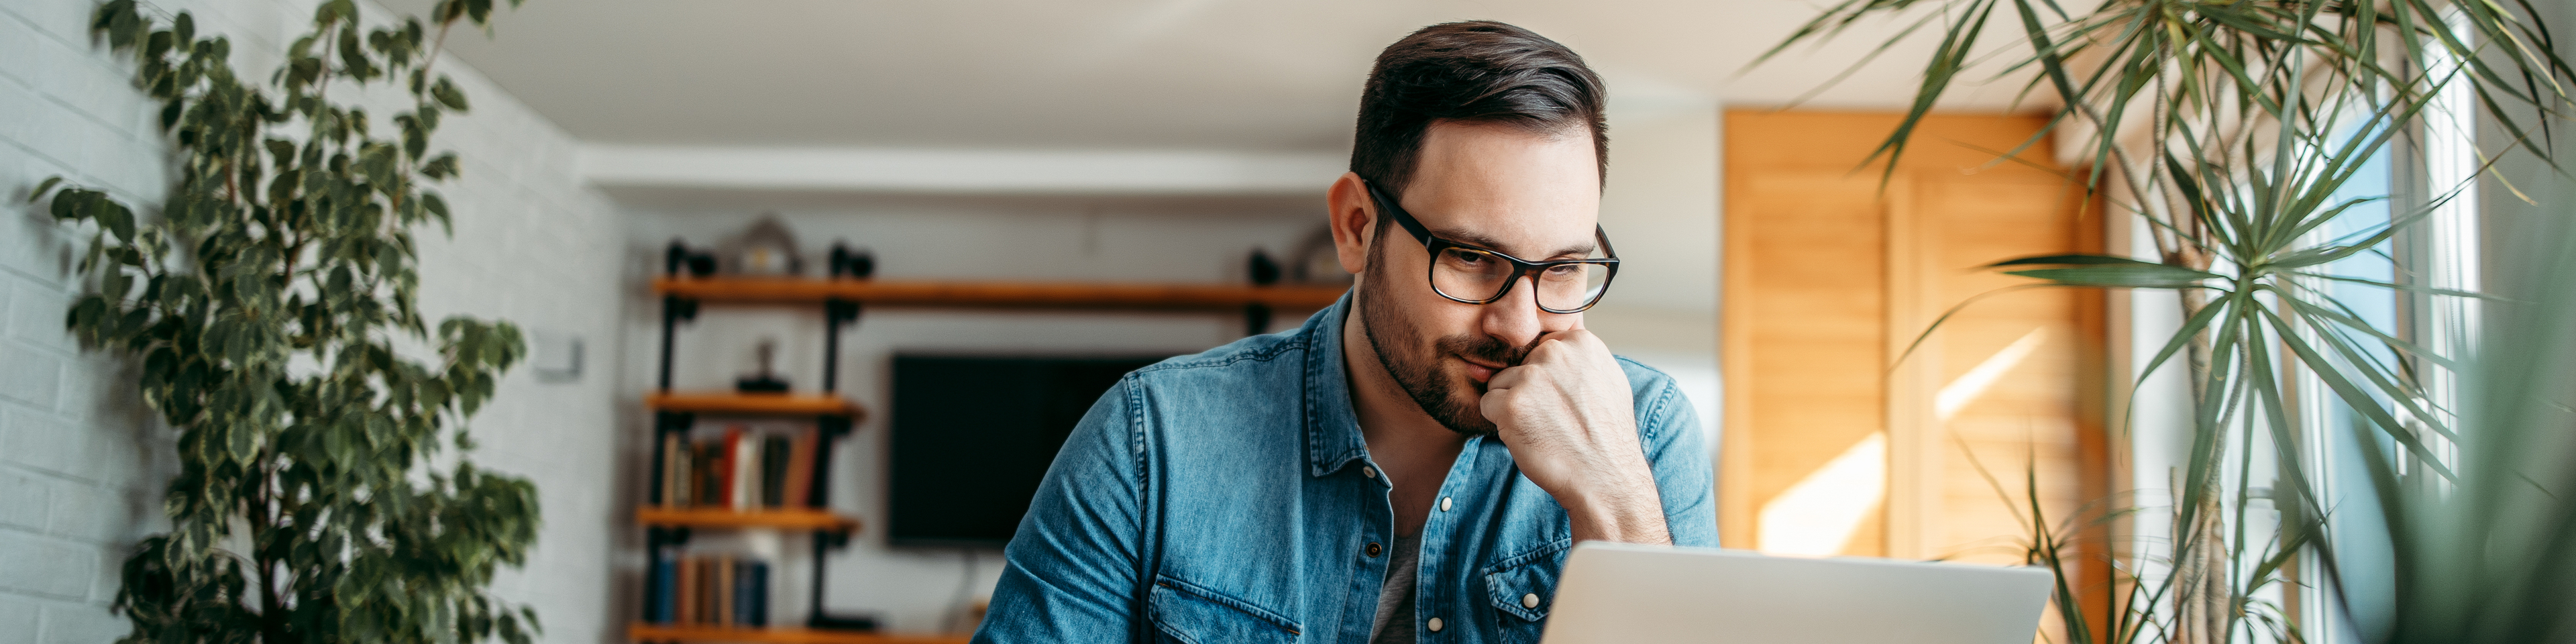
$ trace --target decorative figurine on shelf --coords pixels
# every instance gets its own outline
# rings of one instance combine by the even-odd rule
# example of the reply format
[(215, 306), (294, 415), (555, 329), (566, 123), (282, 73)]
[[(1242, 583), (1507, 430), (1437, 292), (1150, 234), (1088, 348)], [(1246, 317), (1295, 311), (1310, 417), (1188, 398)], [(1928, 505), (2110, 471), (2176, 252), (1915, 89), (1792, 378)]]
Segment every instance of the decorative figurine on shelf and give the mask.
[(1282, 276), (1282, 268), (1279, 263), (1268, 255), (1264, 249), (1255, 248), (1249, 257), (1247, 269), (1249, 278), (1257, 286), (1268, 286), (1278, 283)]
[(847, 277), (865, 279), (871, 277), (875, 267), (875, 263), (872, 253), (865, 249), (851, 250), (844, 241), (836, 241), (830, 252), (829, 276), (834, 278)]
[(745, 276), (789, 276), (801, 274), (803, 265), (794, 236), (775, 213), (769, 213), (731, 241), (721, 253), (726, 263), (727, 273)]
[(789, 391), (789, 384), (775, 375), (773, 367), (775, 348), (775, 340), (765, 339), (758, 346), (758, 354), (760, 370), (757, 374), (738, 378), (737, 383), (737, 390), (744, 393), (781, 394)]
[(690, 277), (709, 277), (715, 273), (716, 261), (712, 254), (690, 250), (682, 239), (674, 238), (668, 248), (666, 255), (665, 273), (674, 276), (679, 275), (684, 267)]

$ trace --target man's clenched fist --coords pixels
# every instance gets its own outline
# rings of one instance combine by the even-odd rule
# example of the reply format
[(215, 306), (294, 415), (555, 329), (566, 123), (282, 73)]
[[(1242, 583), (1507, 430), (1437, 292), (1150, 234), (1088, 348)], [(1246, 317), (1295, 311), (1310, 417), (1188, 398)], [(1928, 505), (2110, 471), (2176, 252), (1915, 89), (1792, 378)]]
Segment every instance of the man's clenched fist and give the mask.
[(1668, 543), (1659, 495), (1638, 435), (1630, 384), (1615, 357), (1595, 335), (1578, 328), (1543, 335), (1521, 363), (1501, 370), (1490, 379), (1479, 406), (1527, 478), (1554, 497), (1569, 513), (1577, 541), (1592, 539), (1645, 543)]

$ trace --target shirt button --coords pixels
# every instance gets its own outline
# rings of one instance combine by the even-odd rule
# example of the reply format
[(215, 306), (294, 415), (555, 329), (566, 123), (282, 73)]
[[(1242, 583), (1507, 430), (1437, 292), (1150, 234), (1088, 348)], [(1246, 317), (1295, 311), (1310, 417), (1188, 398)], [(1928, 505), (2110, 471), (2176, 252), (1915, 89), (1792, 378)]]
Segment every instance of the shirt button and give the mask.
[(1538, 596), (1533, 593), (1527, 593), (1521, 599), (1521, 603), (1525, 608), (1534, 609), (1538, 606), (1541, 600)]
[(1373, 467), (1364, 466), (1362, 471), (1365, 478), (1375, 478), (1377, 474)]
[(1452, 510), (1452, 499), (1449, 497), (1443, 497), (1439, 504), (1439, 509), (1444, 512)]
[(1364, 551), (1367, 557), (1373, 558), (1381, 554), (1383, 549), (1380, 543), (1372, 542), (1365, 545)]
[(1439, 618), (1434, 617), (1429, 619), (1426, 624), (1427, 629), (1432, 632), (1437, 632), (1442, 630), (1443, 626), (1443, 621)]

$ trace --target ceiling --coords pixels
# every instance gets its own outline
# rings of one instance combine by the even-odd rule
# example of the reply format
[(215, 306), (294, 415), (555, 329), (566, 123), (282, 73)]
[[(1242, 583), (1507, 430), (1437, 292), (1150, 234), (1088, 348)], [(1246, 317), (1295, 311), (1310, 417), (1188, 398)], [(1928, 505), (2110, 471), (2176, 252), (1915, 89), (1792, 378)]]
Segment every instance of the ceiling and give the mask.
[[(1487, 18), (1517, 23), (1569, 45), (1606, 76), (1616, 105), (1662, 100), (1766, 107), (1789, 103), (1858, 59), (1898, 25), (1862, 25), (1828, 47), (1802, 47), (1738, 77), (1746, 64), (1820, 9), (1794, 0), (1583, 2), (1499, 0), (1014, 0), (968, 1), (790, 0), (533, 0), (496, 18), (495, 38), (459, 33), (447, 47), (521, 100), (586, 142), (648, 145), (1044, 149), (1184, 149), (1277, 152), (1330, 152), (1345, 149), (1360, 86), (1377, 51), (1414, 28), (1440, 21)], [(1919, 37), (1806, 103), (1816, 107), (1898, 109), (1907, 103), (1932, 42)], [(2004, 110), (2019, 82), (1996, 82), (1947, 105), (1951, 109)], [(431, 0), (390, 0), (393, 10), (419, 12)]]

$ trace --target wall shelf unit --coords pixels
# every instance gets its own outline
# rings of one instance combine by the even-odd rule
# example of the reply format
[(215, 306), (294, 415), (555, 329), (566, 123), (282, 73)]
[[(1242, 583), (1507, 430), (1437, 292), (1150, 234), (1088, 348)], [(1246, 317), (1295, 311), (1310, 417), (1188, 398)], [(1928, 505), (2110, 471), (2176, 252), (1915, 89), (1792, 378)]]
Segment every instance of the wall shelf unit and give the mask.
[(695, 413), (714, 415), (834, 415), (856, 417), (864, 415), (859, 407), (845, 398), (835, 395), (782, 393), (776, 394), (742, 393), (720, 391), (648, 393), (645, 398), (645, 407), (657, 412)]
[(817, 508), (788, 508), (773, 510), (738, 511), (726, 509), (678, 509), (647, 506), (637, 510), (636, 520), (639, 524), (656, 527), (728, 528), (766, 528), (788, 530), (855, 530), (861, 526), (858, 519)]
[(728, 642), (752, 644), (967, 644), (971, 637), (964, 634), (943, 635), (896, 634), (792, 628), (752, 629), (748, 628), (681, 627), (652, 624), (635, 624), (630, 626), (629, 639), (639, 641), (678, 642)]
[[(633, 623), (627, 638), (647, 643), (738, 642), (757, 644), (965, 644), (966, 634), (906, 635), (846, 629), (862, 621), (835, 617), (823, 612), (824, 561), (829, 550), (844, 547), (861, 522), (833, 512), (828, 497), (833, 441), (847, 435), (866, 410), (837, 392), (841, 331), (858, 320), (863, 306), (940, 309), (1137, 311), (1242, 314), (1247, 334), (1265, 333), (1274, 310), (1317, 310), (1331, 305), (1348, 290), (1347, 286), (892, 280), (869, 280), (872, 261), (836, 248), (824, 278), (690, 276), (708, 271), (713, 259), (674, 241), (667, 254), (664, 276), (653, 280), (652, 290), (663, 306), (658, 387), (642, 399), (655, 418), (652, 491), (634, 519), (646, 531), (648, 560), (689, 541), (692, 530), (762, 529), (811, 532), (815, 543), (808, 620), (804, 627), (747, 627), (694, 623)], [(681, 446), (701, 415), (806, 417), (814, 421), (818, 438), (804, 507), (754, 509), (669, 507), (664, 504), (661, 466), (666, 438), (678, 434)], [(729, 391), (675, 391), (671, 388), (673, 352), (680, 324), (695, 319), (702, 304), (819, 306), (826, 323), (820, 392), (740, 393)], [(647, 603), (661, 590), (648, 574)]]
[(1348, 287), (1308, 285), (1278, 285), (1268, 286), (1176, 283), (1088, 283), (988, 281), (955, 281), (713, 277), (707, 278), (667, 277), (655, 280), (653, 287), (657, 294), (714, 302), (797, 303), (835, 300), (889, 307), (1196, 311), (1233, 311), (1249, 306), (1264, 306), (1276, 309), (1318, 309), (1331, 305)]

